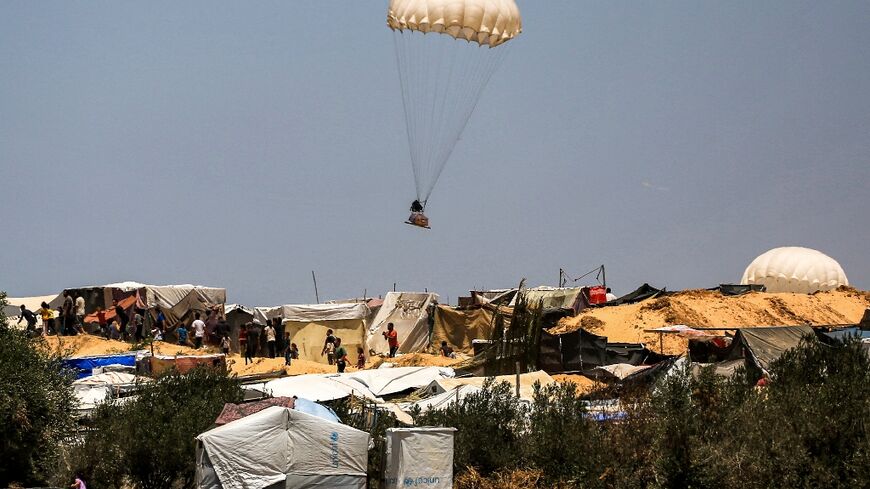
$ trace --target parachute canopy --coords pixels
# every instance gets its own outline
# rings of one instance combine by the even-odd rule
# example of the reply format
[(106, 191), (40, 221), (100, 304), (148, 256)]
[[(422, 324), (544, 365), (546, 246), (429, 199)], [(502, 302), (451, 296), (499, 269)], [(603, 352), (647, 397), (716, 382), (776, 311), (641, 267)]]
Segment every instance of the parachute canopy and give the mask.
[(765, 286), (768, 292), (782, 292), (809, 293), (834, 289), (841, 285), (848, 285), (848, 280), (841, 266), (832, 258), (819, 251), (802, 247), (780, 247), (767, 251), (752, 261), (745, 271), (741, 280), (741, 284), (760, 284)]
[(393, 30), (411, 158), (418, 200), (425, 205), (484, 89), (507, 51), (502, 45), (522, 32), (520, 12), (513, 0), (390, 0), (386, 23)]
[(462, 39), (493, 47), (503, 43), (518, 35), (522, 29), (519, 9), (513, 0), (391, 0), (387, 20), (389, 27), (394, 30), (416, 30), (424, 33), (433, 32), (446, 34), (458, 39)]

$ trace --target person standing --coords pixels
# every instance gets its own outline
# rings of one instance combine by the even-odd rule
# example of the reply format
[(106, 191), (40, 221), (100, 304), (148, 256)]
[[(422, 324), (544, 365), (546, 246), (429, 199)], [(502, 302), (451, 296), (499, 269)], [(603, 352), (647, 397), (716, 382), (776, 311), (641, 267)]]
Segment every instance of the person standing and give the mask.
[(389, 357), (394, 358), (398, 349), (399, 345), (397, 333), (394, 328), (394, 323), (388, 323), (387, 327), (387, 331), (381, 333), (388, 342), (389, 350)]
[(341, 344), (341, 338), (336, 338), (334, 343), (336, 348), (335, 351), (335, 356), (337, 368), (337, 373), (343, 373), (345, 370), (347, 364), (348, 358), (347, 350)]
[(133, 324), (135, 328), (134, 331), (134, 337), (136, 342), (142, 342), (144, 339), (143, 331), (144, 327), (144, 319), (143, 315), (144, 311), (138, 308), (134, 310)]
[(165, 315), (160, 307), (156, 307), (156, 312), (155, 325), (157, 329), (159, 329), (162, 335), (165, 331), (165, 327), (166, 319)]
[(335, 361), (335, 349), (336, 347), (335, 342), (336, 338), (333, 334), (333, 330), (328, 328), (327, 334), (322, 351), (321, 355), (327, 355), (328, 365), (333, 365)]
[(110, 332), (108, 328), (107, 318), (106, 317), (106, 313), (102, 307), (97, 307), (96, 315), (100, 330), (103, 335), (106, 339), (110, 339)]
[(285, 361), (285, 366), (290, 366), (292, 358), (292, 347), (290, 333), (286, 331), (285, 335), (284, 348), (283, 352)]
[(358, 354), (357, 362), (357, 366), (356, 364), (357, 369), (361, 370), (365, 369), (365, 357), (364, 350), (362, 346), (358, 346), (357, 349), (357, 356)]
[(229, 356), (230, 352), (230, 339), (228, 334), (224, 334), (222, 338), (220, 343), (222, 352), (225, 355)]
[(269, 358), (275, 358), (276, 352), (276, 344), (275, 329), (270, 320), (267, 324), (264, 330), (265, 335), (268, 349), (268, 354)]
[(46, 302), (42, 302), (40, 309), (37, 310), (37, 313), (40, 314), (42, 320), (43, 336), (47, 336), (50, 330), (53, 331), (54, 329), (54, 319), (55, 315), (54, 312)]
[(248, 365), (249, 362), (253, 364), (253, 359), (255, 350), (255, 346), (257, 338), (254, 336), (253, 331), (254, 327), (253, 323), (250, 322), (245, 325), (245, 335), (246, 345), (244, 356), (245, 354), (245, 365)]
[(80, 294), (76, 294), (74, 303), (75, 307), (75, 312), (77, 323), (79, 327), (80, 332), (83, 332), (85, 312), (85, 300)]
[(74, 300), (69, 292), (65, 290), (63, 293), (64, 300), (62, 306), (62, 335), (70, 335), (74, 334), (75, 310)]
[(196, 349), (200, 349), (202, 347), (205, 334), (206, 327), (205, 323), (200, 319), (201, 315), (198, 311), (195, 314), (195, 319), (192, 324), (192, 328), (194, 332), (194, 344)]
[(176, 332), (178, 339), (178, 345), (185, 346), (188, 344), (188, 332), (183, 322), (180, 321), (176, 328)]
[(120, 330), (121, 335), (124, 341), (127, 341), (127, 328), (129, 321), (129, 317), (123, 307), (115, 300), (113, 303), (114, 310), (117, 320), (119, 324)]

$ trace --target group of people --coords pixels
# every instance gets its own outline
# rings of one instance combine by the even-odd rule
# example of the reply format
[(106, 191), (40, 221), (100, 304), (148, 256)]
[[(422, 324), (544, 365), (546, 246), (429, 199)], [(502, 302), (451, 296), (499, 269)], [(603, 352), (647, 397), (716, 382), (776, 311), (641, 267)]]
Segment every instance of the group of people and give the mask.
[(20, 305), (19, 326), (22, 321), (26, 321), (26, 327), (29, 334), (36, 335), (37, 313), (42, 320), (42, 335), (55, 334), (59, 336), (64, 335), (75, 335), (84, 332), (85, 300), (79, 294), (74, 298), (68, 291), (64, 291), (62, 305), (55, 310), (51, 308), (49, 304), (43, 301), (37, 311), (30, 311), (24, 304)]
[[(240, 329), (239, 336), (240, 349), (244, 352), (245, 365), (253, 362), (259, 351), (262, 337), (265, 338), (267, 353), (269, 358), (276, 358), (279, 353), (283, 355), (286, 367), (291, 365), (291, 361), (298, 358), (299, 353), (297, 345), (291, 342), (290, 333), (285, 333), (283, 340), (279, 345), (278, 339), (282, 319), (277, 317), (269, 320), (264, 328), (258, 319), (247, 323)], [(226, 352), (229, 352), (229, 338), (226, 337)]]

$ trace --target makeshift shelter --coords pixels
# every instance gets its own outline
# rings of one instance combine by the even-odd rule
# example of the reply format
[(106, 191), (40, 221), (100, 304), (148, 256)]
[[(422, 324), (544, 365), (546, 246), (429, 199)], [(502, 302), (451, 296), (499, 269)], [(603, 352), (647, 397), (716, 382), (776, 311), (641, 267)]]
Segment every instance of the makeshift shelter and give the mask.
[(134, 374), (123, 372), (105, 372), (73, 381), (74, 394), (78, 400), (77, 415), (88, 415), (98, 405), (111, 399), (125, 399), (138, 388), (139, 384), (145, 382), (151, 382), (150, 378), (138, 376)]
[(382, 333), (386, 331), (388, 323), (393, 323), (398, 335), (399, 347), (398, 351), (402, 353), (421, 352), (429, 346), (430, 330), (430, 309), (434, 308), (438, 301), (438, 295), (433, 293), (395, 292), (388, 292), (377, 314), (369, 326), (366, 342), (367, 350), (382, 354), (389, 353), (389, 346)]
[(665, 288), (659, 289), (651, 286), (647, 283), (645, 283), (633, 291), (618, 298), (593, 307), (608, 307), (634, 303), (666, 294), (667, 292)]
[(77, 379), (82, 379), (103, 371), (94, 372), (95, 369), (108, 366), (123, 366), (135, 369), (137, 360), (145, 355), (145, 351), (138, 352), (130, 352), (118, 354), (96, 355), (83, 357), (67, 358), (62, 360), (62, 366), (75, 372)]
[[(505, 382), (509, 383), (515, 390), (517, 382), (517, 375), (502, 375), (504, 376), (486, 377), (470, 377), (437, 379), (428, 384), (424, 391), (430, 395), (437, 395), (452, 391), (460, 386), (473, 386), (481, 389), (487, 379), (492, 378), (496, 383)], [(519, 384), (519, 398), (528, 401), (533, 400), (534, 384), (537, 382), (544, 386), (555, 383), (554, 379), (544, 371), (539, 370), (534, 372), (526, 373), (520, 375)]]
[(588, 372), (597, 367), (622, 363), (633, 365), (654, 364), (659, 362), (667, 357), (651, 351), (643, 343), (609, 343), (607, 337), (596, 335), (583, 329), (579, 329), (573, 332), (555, 335), (546, 332), (542, 333), (538, 362), (539, 367), (548, 372), (568, 372), (573, 371)]
[(473, 351), (472, 340), (477, 339), (489, 339), (492, 333), (493, 321), (493, 314), (491, 310), (481, 307), (466, 309), (458, 309), (443, 305), (439, 305), (435, 308), (434, 321), (430, 344), (432, 349), (437, 350), (440, 346), (442, 341), (446, 341), (449, 346), (456, 352), (469, 353)]
[(164, 355), (154, 355), (150, 357), (150, 373), (153, 375), (158, 375), (174, 368), (178, 373), (184, 374), (199, 366), (215, 368), (222, 370), (226, 370), (226, 356), (223, 354), (210, 354), (206, 355), (178, 355), (174, 356)]
[(733, 340), (729, 360), (745, 358), (748, 363), (765, 372), (769, 369), (771, 363), (780, 357), (785, 351), (797, 347), (805, 337), (814, 335), (813, 329), (808, 326), (785, 326), (781, 327), (767, 327), (743, 328), (738, 330)]
[(272, 396), (299, 397), (319, 402), (343, 398), (351, 395), (381, 402), (381, 397), (417, 389), (428, 385), (435, 380), (454, 377), (453, 369), (446, 367), (396, 367), (394, 368), (383, 368), (340, 374), (311, 374), (282, 378), (266, 382), (262, 388), (263, 392)]
[(108, 312), (112, 307), (113, 301), (121, 301), (135, 296), (135, 307), (148, 310), (152, 318), (156, 317), (157, 306), (163, 311), (168, 325), (173, 326), (180, 320), (189, 320), (195, 312), (211, 313), (215, 322), (217, 313), (221, 312), (226, 299), (226, 289), (187, 284), (183, 285), (149, 285), (136, 282), (122, 282), (99, 286), (94, 286), (65, 289), (70, 294), (83, 296), (86, 304), (86, 312), (93, 322), (97, 319), (92, 315), (100, 306)]
[(196, 472), (196, 486), (201, 489), (261, 489), (278, 484), (282, 487), (303, 489), (310, 488), (362, 489), (366, 487), (369, 434), (345, 425), (329, 421), (289, 408), (275, 406), (197, 435)]
[(224, 315), (229, 328), (229, 332), (231, 344), (231, 352), (236, 353), (242, 352), (239, 341), (239, 331), (243, 328), (245, 324), (252, 321), (254, 317), (254, 309), (238, 304), (229, 304), (225, 306)]
[(342, 344), (348, 351), (350, 358), (355, 359), (357, 348), (361, 346), (365, 347), (366, 329), (366, 322), (369, 317), (369, 308), (364, 303), (340, 303), (336, 304), (291, 305), (283, 306), (282, 314), (285, 333), (290, 333), (291, 342), (296, 343), (299, 350), (299, 359), (323, 363), (327, 363), (327, 359), (322, 353), (323, 346), (329, 329), (333, 330), (335, 336), (342, 339)]

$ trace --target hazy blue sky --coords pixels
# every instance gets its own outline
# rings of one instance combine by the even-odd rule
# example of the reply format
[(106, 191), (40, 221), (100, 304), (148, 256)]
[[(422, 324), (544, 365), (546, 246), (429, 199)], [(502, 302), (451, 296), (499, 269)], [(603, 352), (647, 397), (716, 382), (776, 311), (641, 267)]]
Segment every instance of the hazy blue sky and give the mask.
[(0, 171), (4, 237), (0, 259), (0, 288), (18, 296), (58, 292), (62, 287), (127, 280), (155, 283), (200, 283), (228, 288), (229, 301), (258, 305), (315, 301), (310, 272), (316, 269), (321, 299), (381, 294), (392, 288), (436, 291), (452, 303), (472, 287), (510, 287), (526, 276), (531, 285), (555, 285), (560, 266), (575, 276), (604, 262), (612, 288), (621, 295), (643, 282), (675, 289), (738, 281), (748, 262), (774, 246), (801, 245), (820, 249), (838, 260), (855, 286), (870, 289), (870, 2), (728, 1), (633, 2), (521, 1), (525, 29), (489, 85), (430, 200), (431, 232), (402, 224), (414, 194), (392, 36), (385, 24), (386, 1), (175, 2), (7, 1), (0, 2)]

